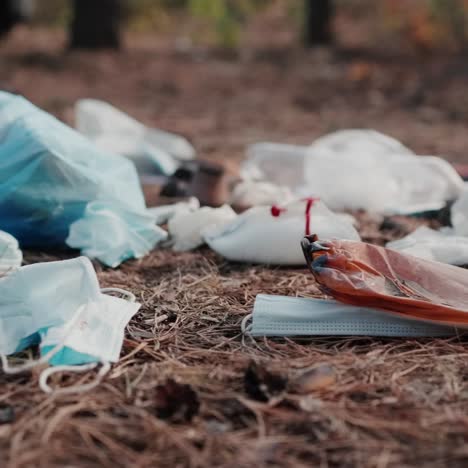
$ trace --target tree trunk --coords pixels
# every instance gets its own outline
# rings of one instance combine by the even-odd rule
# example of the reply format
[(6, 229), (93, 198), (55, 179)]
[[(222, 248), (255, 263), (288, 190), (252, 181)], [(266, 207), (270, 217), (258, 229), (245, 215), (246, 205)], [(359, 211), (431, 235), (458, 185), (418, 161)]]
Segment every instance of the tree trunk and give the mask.
[(118, 49), (120, 46), (120, 36), (119, 32), (120, 26), (122, 5), (120, 0), (73, 0), (73, 9), (74, 13), (71, 25), (70, 38), (70, 47), (74, 49), (79, 48), (90, 49), (111, 48)]
[(305, 4), (305, 10), (304, 41), (306, 46), (310, 47), (318, 45), (328, 45), (333, 41), (333, 37), (331, 27), (331, 21), (333, 14), (333, 0), (304, 0)]

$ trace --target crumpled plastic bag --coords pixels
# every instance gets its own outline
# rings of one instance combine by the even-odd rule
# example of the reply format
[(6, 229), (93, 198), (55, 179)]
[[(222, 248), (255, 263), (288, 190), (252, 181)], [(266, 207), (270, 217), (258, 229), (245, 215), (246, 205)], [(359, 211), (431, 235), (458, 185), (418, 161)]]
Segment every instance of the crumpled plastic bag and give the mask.
[(300, 246), (300, 241), (305, 234), (312, 232), (319, 232), (325, 237), (359, 240), (360, 236), (350, 222), (346, 219), (341, 218), (327, 208), (325, 204), (317, 200), (310, 199), (295, 201), (280, 207), (276, 206), (271, 207), (261, 206), (252, 208), (238, 216), (234, 221), (220, 228), (208, 228), (203, 231), (204, 238), (210, 248), (229, 260), (242, 262), (279, 265), (301, 265), (304, 261)]
[(20, 250), (18, 242), (13, 236), (3, 231), (0, 231), (0, 277), (14, 271), (20, 267), (22, 263), (23, 257), (22, 251)]
[(75, 106), (75, 117), (77, 130), (97, 144), (101, 148), (113, 153), (128, 157), (133, 160), (142, 172), (149, 172), (155, 169), (166, 175), (172, 175), (179, 165), (177, 160), (194, 159), (195, 151), (192, 145), (184, 138), (178, 135), (158, 129), (147, 127), (123, 112), (104, 101), (92, 99), (80, 99)]
[(148, 212), (154, 219), (156, 224), (159, 225), (165, 224), (171, 219), (176, 216), (183, 214), (190, 213), (199, 209), (200, 208), (200, 204), (199, 200), (195, 197), (190, 197), (187, 201), (183, 201), (167, 205), (156, 206), (148, 208)]
[(455, 235), (452, 229), (446, 228), (439, 231), (433, 230), (426, 226), (421, 226), (413, 232), (401, 239), (390, 242), (386, 244), (387, 248), (411, 255), (429, 260), (455, 265), (468, 265), (468, 237), (460, 236)]
[(203, 207), (198, 210), (180, 213), (168, 220), (168, 227), (169, 233), (173, 242), (173, 249), (180, 252), (192, 250), (199, 247), (205, 243), (202, 232), (207, 229), (212, 228), (219, 228), (229, 223), (238, 216), (229, 205), (224, 205), (218, 208)]
[(369, 211), (388, 214), (418, 210), (422, 205), (441, 206), (447, 201), (457, 199), (464, 187), (462, 179), (451, 165), (441, 158), (430, 156), (423, 157), (414, 155), (410, 150), (395, 139), (371, 130), (358, 130), (353, 129), (335, 132), (318, 139), (308, 147), (267, 143), (253, 145), (248, 148), (246, 161), (242, 165), (241, 173), (244, 179), (261, 180), (288, 187), (299, 197), (319, 197), (334, 211), (363, 209)]
[[(142, 234), (141, 243), (132, 255), (147, 251), (155, 245), (157, 231), (152, 218), (146, 218), (147, 210), (136, 171), (132, 162), (122, 157), (110, 154), (98, 148), (87, 139), (52, 116), (34, 106), (22, 97), (0, 91), (0, 162), (2, 169), (0, 173), (0, 228), (17, 238), (21, 246), (39, 248), (65, 245), (72, 224), (88, 215), (86, 211), (90, 202), (103, 202), (119, 209), (115, 211), (116, 216), (123, 212), (127, 215), (120, 220), (121, 227), (125, 226), (124, 232)], [(100, 249), (116, 247), (111, 238), (120, 234), (106, 229), (107, 243), (100, 243)], [(77, 240), (76, 236), (72, 247), (90, 249), (90, 239)], [(120, 254), (122, 260), (131, 255), (126, 247)], [(100, 227), (101, 222), (94, 218)]]
[(404, 315), (405, 317), (460, 327), (468, 327), (468, 270), (453, 266), (418, 258), (381, 247), (361, 242), (341, 240), (321, 240), (315, 235), (303, 239), (302, 246), (306, 260), (315, 278), (325, 293), (342, 302), (359, 306), (372, 307)]

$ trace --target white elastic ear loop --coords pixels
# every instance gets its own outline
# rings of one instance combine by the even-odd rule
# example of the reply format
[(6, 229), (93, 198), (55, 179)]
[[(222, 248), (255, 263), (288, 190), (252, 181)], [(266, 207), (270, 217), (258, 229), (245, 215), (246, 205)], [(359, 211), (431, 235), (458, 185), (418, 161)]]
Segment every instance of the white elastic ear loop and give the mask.
[(253, 315), (254, 314), (250, 314), (246, 316), (245, 316), (242, 321), (241, 324), (241, 330), (242, 334), (250, 334), (252, 330), (252, 324), (247, 322), (252, 319)]
[(101, 288), (101, 293), (105, 293), (104, 294), (113, 292), (123, 294), (121, 295), (126, 296), (126, 297), (129, 302), (136, 302), (136, 296), (132, 293), (129, 291), (119, 288), (114, 288), (111, 287), (107, 288)]
[(2, 369), (5, 374), (9, 374), (11, 375), (20, 373), (46, 363), (54, 356), (63, 349), (66, 340), (71, 332), (72, 328), (77, 322), (85, 306), (86, 305), (81, 305), (78, 309), (70, 321), (66, 326), (66, 333), (63, 335), (62, 340), (43, 356), (36, 360), (32, 360), (21, 365), (11, 367), (5, 354), (1, 353), (0, 358), (2, 365)]
[(81, 373), (96, 368), (98, 364), (96, 363), (92, 363), (78, 366), (64, 365), (49, 367), (42, 372), (39, 379), (39, 386), (43, 392), (51, 394), (60, 394), (83, 393), (92, 389), (98, 386), (109, 371), (111, 367), (110, 362), (102, 362), (102, 366), (95, 378), (92, 382), (85, 384), (61, 388), (51, 388), (47, 382), (51, 375), (64, 371), (76, 373)]

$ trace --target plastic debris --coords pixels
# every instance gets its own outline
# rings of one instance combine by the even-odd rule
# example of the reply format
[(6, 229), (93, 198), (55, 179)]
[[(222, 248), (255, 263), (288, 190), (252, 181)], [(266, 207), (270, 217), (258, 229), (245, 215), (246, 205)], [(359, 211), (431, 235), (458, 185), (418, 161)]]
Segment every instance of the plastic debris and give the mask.
[(451, 212), (451, 222), (454, 229), (456, 235), (461, 236), (468, 236), (468, 187), (465, 190), (456, 202), (452, 205)]
[(18, 242), (15, 238), (6, 232), (0, 231), (0, 277), (5, 275), (14, 271), (21, 266), (23, 258), (23, 254), (19, 247)]
[(387, 243), (386, 247), (400, 252), (429, 260), (455, 265), (468, 265), (468, 237), (458, 236), (454, 234), (452, 229), (445, 229), (438, 231), (429, 228), (425, 226), (421, 226), (412, 233), (401, 239)]
[(200, 204), (197, 198), (191, 197), (189, 200), (167, 205), (152, 207), (148, 208), (149, 215), (154, 218), (157, 225), (165, 224), (171, 219), (176, 216), (183, 214), (189, 213), (197, 210), (200, 208)]
[[(120, 218), (119, 237), (125, 233), (149, 233), (143, 238), (132, 237), (129, 241), (135, 246), (139, 243), (138, 254), (153, 248), (161, 234), (154, 225), (154, 220), (147, 216), (147, 210), (136, 171), (132, 162), (122, 157), (102, 151), (81, 135), (22, 98), (0, 91), (0, 161), (2, 165), (0, 176), (0, 228), (17, 238), (22, 247), (41, 247), (64, 246), (69, 235), (71, 225), (86, 216), (88, 234), (97, 231), (91, 226), (89, 202), (97, 202), (115, 210), (112, 216), (126, 215)], [(94, 237), (79, 241), (75, 234), (72, 247), (90, 250)], [(110, 249), (115, 249), (116, 243), (112, 240), (113, 234), (107, 228), (104, 232)], [(119, 252), (113, 251), (112, 255), (126, 258), (129, 254), (127, 246), (119, 239), (125, 251)], [(93, 211), (93, 219), (101, 230), (103, 225)], [(101, 237), (96, 237), (101, 252), (105, 247)]]
[(106, 102), (93, 99), (83, 99), (77, 101), (75, 110), (76, 118), (76, 127), (78, 131), (89, 138), (102, 148), (111, 152), (131, 158), (144, 172), (149, 166), (144, 164), (145, 159), (153, 164), (153, 168), (167, 175), (172, 174), (178, 167), (178, 160), (194, 159), (195, 151), (192, 145), (184, 138), (178, 135), (158, 129), (147, 127), (123, 112)]
[(468, 327), (468, 296), (466, 289), (468, 282), (468, 270), (453, 266), (418, 258), (381, 247), (369, 244), (344, 240), (321, 240), (315, 235), (303, 238), (302, 245), (306, 260), (316, 280), (325, 292), (341, 302), (360, 306), (380, 308), (410, 318), (459, 327)]
[(363, 209), (374, 212), (390, 214), (416, 211), (422, 208), (440, 208), (448, 201), (457, 199), (464, 188), (463, 180), (452, 166), (443, 159), (432, 156), (416, 156), (410, 150), (395, 139), (371, 130), (343, 130), (323, 136), (307, 147), (263, 143), (249, 147), (246, 160), (243, 164), (241, 173), (245, 180), (259, 180), (289, 187), (295, 194), (301, 197), (319, 196), (331, 209), (338, 211)]
[(283, 206), (261, 207), (254, 207), (238, 216), (234, 221), (219, 228), (208, 228), (204, 230), (203, 235), (208, 245), (219, 254), (230, 260), (243, 262), (282, 265), (301, 265), (304, 261), (300, 246), (300, 241), (305, 234), (312, 232), (320, 232), (324, 237), (360, 240), (359, 235), (350, 222), (338, 216), (329, 210), (324, 203), (315, 199), (306, 199), (292, 202)]
[(168, 229), (173, 242), (173, 249), (176, 251), (187, 251), (192, 250), (204, 244), (203, 232), (207, 229), (212, 228), (216, 229), (226, 225), (236, 218), (236, 214), (228, 204), (218, 208), (203, 207), (197, 210), (178, 214), (169, 220), (168, 225)]

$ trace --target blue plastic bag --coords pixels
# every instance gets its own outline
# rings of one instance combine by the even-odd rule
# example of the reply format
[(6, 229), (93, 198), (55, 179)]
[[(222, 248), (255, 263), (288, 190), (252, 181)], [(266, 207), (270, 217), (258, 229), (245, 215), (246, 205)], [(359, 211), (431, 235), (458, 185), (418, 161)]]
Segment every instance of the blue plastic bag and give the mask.
[[(23, 247), (48, 247), (65, 245), (72, 224), (84, 217), (88, 203), (97, 201), (109, 203), (124, 211), (142, 215), (128, 218), (132, 220), (140, 219), (146, 222), (144, 226), (130, 225), (126, 219), (126, 230), (149, 233), (145, 248), (146, 252), (166, 236), (165, 232), (150, 222), (134, 164), (125, 158), (101, 150), (80, 134), (21, 97), (0, 91), (0, 228), (16, 237)], [(119, 263), (134, 255), (125, 246), (125, 251), (112, 254), (119, 256)], [(78, 248), (89, 247), (89, 239), (83, 239), (83, 245), (75, 240), (73, 247)], [(112, 231), (107, 233), (110, 239), (114, 235)]]

